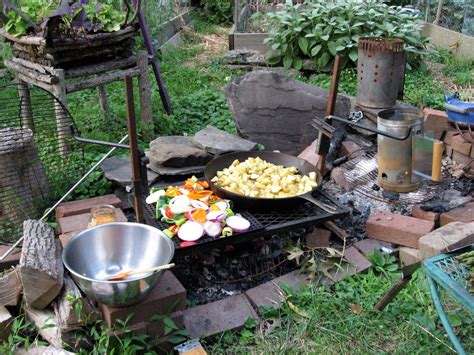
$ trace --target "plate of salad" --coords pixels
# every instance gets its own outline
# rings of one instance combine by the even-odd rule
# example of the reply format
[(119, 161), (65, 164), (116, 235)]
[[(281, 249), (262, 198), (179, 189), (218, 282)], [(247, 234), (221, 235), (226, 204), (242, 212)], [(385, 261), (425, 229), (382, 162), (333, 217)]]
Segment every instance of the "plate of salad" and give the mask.
[(216, 196), (206, 181), (200, 181), (194, 176), (180, 184), (166, 187), (152, 187), (149, 195), (146, 199), (146, 203), (155, 206), (156, 219), (164, 223), (169, 227), (162, 231), (170, 238), (178, 238), (183, 242), (179, 245), (183, 247), (193, 245), (202, 238), (208, 237), (213, 238), (229, 237), (235, 234), (246, 232), (251, 228), (251, 223), (248, 219), (233, 211), (231, 201)]

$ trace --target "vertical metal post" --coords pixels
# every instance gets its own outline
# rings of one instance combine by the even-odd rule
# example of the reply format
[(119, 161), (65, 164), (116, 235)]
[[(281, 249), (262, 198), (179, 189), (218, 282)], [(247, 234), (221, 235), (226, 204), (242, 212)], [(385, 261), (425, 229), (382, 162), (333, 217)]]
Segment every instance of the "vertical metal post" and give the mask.
[(144, 223), (143, 208), (141, 198), (140, 198), (143, 194), (143, 188), (140, 171), (140, 157), (138, 147), (134, 101), (133, 79), (129, 75), (123, 80), (125, 81), (126, 101), (127, 108), (128, 130), (131, 162), (132, 176), (132, 183), (134, 199), (134, 206), (137, 223)]

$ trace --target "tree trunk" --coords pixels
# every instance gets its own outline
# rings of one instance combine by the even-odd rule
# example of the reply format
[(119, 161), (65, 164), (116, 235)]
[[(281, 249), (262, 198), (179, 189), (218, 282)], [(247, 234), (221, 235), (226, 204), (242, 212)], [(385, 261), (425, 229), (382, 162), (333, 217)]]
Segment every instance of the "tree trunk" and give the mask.
[(41, 221), (28, 220), (24, 222), (24, 230), (23, 234), (24, 238), (21, 258), (20, 259), (20, 273), (23, 286), (23, 291), (25, 300), (28, 306), (39, 309), (43, 309), (55, 299), (60, 292), (63, 285), (63, 264), (61, 258), (61, 251), (59, 243), (55, 238), (53, 230), (48, 225)]
[(443, 5), (444, 7), (445, 0), (439, 0), (438, 3), (437, 11), (435, 20), (434, 20), (433, 24), (438, 25), (439, 25), (439, 23), (442, 11)]

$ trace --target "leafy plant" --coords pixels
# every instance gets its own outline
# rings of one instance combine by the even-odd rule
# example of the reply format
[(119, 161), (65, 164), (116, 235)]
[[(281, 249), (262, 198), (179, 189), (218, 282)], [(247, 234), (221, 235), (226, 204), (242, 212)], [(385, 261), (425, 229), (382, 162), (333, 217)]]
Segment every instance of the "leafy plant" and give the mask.
[(201, 0), (201, 5), (204, 6), (204, 10), (209, 21), (216, 24), (228, 24), (232, 22), (232, 0)]
[[(60, 0), (25, 0), (27, 1), (22, 1), (18, 8), (23, 13), (35, 22), (40, 23), (59, 6)], [(4, 28), (7, 32), (15, 36), (20, 36), (25, 35), (31, 26), (14, 11), (9, 11), (7, 15), (9, 21), (5, 24)]]
[(397, 272), (399, 266), (396, 264), (396, 260), (394, 256), (390, 254), (383, 254), (379, 249), (375, 249), (373, 253), (368, 256), (368, 260), (372, 263), (376, 271), (383, 273)]
[(314, 0), (294, 5), (291, 1), (287, 1), (279, 11), (266, 14), (272, 26), (268, 37), (264, 42), (271, 45), (271, 49), (267, 54), (271, 64), (283, 63), (286, 68), (291, 67), (301, 69), (303, 65), (303, 59), (308, 58), (314, 61), (319, 68), (325, 68), (336, 54), (343, 54), (343, 65), (357, 62), (358, 52), (357, 47), (359, 39), (363, 37), (383, 37), (389, 39), (398, 38), (404, 40), (409, 62), (415, 65), (419, 56), (430, 53), (426, 48), (428, 40), (421, 36), (421, 22), (417, 16), (403, 12), (401, 7), (389, 6), (377, 0), (370, 0), (362, 2), (354, 0), (349, 0), (341, 2), (327, 2), (320, 0)]

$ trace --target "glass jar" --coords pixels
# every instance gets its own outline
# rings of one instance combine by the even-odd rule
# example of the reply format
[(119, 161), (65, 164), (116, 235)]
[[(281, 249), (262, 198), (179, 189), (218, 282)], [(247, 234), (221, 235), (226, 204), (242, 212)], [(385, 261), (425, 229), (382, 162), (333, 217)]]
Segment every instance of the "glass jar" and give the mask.
[(93, 227), (102, 224), (104, 224), (118, 221), (115, 212), (115, 207), (111, 205), (100, 205), (92, 208), (87, 228)]

